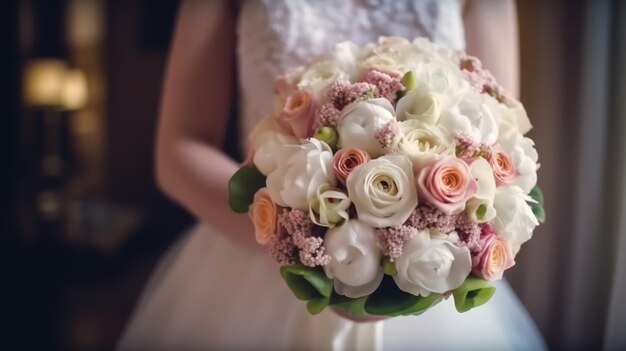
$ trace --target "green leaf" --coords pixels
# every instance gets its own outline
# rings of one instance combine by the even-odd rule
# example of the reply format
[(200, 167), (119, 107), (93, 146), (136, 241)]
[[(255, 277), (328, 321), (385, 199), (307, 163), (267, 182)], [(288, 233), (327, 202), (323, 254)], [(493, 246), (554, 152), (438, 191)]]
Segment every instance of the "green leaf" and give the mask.
[(442, 295), (433, 293), (426, 297), (422, 296), (417, 296), (401, 291), (397, 286), (391, 277), (386, 275), (378, 289), (374, 293), (370, 295), (366, 302), (364, 307), (366, 312), (370, 314), (387, 316), (416, 315), (421, 314), (442, 300)]
[(297, 298), (304, 301), (308, 301), (307, 305), (307, 309), (310, 313), (315, 314), (319, 313), (329, 304), (333, 288), (333, 282), (325, 274), (322, 269), (318, 268), (307, 267), (302, 265), (288, 265), (280, 268), (280, 274), (286, 282), (288, 286)]
[(461, 286), (453, 291), (455, 306), (458, 312), (466, 312), (473, 308), (488, 302), (495, 292), (496, 288), (484, 280), (474, 276), (469, 276)]
[(545, 203), (544, 202), (544, 198), (543, 194), (541, 190), (538, 186), (536, 186), (530, 191), (529, 195), (531, 198), (541, 204)]
[(364, 306), (368, 298), (368, 296), (357, 298), (350, 298), (333, 292), (330, 301), (329, 305), (341, 309), (348, 314), (356, 317), (367, 316), (368, 314), (365, 310)]
[(529, 196), (537, 202), (528, 202), (528, 203), (532, 210), (535, 216), (540, 223), (545, 223), (546, 217), (544, 206), (544, 198), (543, 194), (541, 190), (537, 185), (530, 191)]
[(307, 308), (308, 312), (314, 315), (319, 313), (323, 311), (329, 304), (330, 298), (322, 297), (318, 297), (320, 298), (314, 298), (308, 301), (307, 304)]
[(253, 201), (255, 193), (266, 184), (266, 177), (254, 167), (250, 167), (246, 166), (239, 169), (229, 180), (229, 204), (232, 210), (239, 213), (247, 213), (250, 205)]

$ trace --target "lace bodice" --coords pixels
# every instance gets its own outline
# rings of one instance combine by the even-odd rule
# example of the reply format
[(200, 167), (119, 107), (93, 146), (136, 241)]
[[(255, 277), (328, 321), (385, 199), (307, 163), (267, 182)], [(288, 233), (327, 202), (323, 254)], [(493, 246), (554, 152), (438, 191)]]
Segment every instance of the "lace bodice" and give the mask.
[(273, 102), (272, 82), (275, 76), (289, 68), (298, 66), (331, 48), (336, 43), (349, 40), (361, 45), (376, 41), (379, 36), (400, 36), (411, 40), (420, 36), (425, 36), (446, 47), (463, 50), (465, 45), (459, 0), (281, 0), (247, 0), (242, 3), (238, 26), (238, 53), (240, 97), (242, 115), (240, 120), (241, 136), (247, 136), (259, 119), (271, 111)]

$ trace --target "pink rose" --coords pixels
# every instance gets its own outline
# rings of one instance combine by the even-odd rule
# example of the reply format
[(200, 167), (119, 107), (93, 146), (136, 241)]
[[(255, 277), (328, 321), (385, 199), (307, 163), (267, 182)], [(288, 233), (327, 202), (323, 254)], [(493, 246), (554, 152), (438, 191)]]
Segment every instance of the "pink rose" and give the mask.
[(422, 169), (417, 177), (418, 192), (422, 198), (446, 214), (458, 214), (464, 210), (466, 201), (473, 196), (477, 189), (477, 182), (472, 178), (470, 170), (467, 164), (461, 160), (453, 156), (448, 156), (440, 159), (434, 163)]
[(280, 116), (280, 120), (289, 127), (294, 136), (303, 139), (310, 137), (313, 131), (313, 125), (315, 114), (315, 104), (312, 96), (308, 91), (298, 90), (288, 96), (283, 110)]
[(356, 167), (369, 161), (371, 156), (365, 152), (357, 148), (343, 148), (338, 150), (335, 154), (333, 158), (333, 169), (339, 181), (344, 185), (348, 176)]
[(482, 278), (488, 280), (497, 280), (502, 279), (503, 273), (505, 270), (511, 268), (515, 263), (511, 248), (503, 238), (497, 235), (492, 234), (487, 237), (482, 251), (475, 258), (475, 265), (472, 272)]
[(502, 149), (496, 146), (493, 150), (489, 156), (488, 160), (492, 168), (494, 176), (498, 184), (510, 184), (517, 175), (517, 171), (513, 162), (509, 154)]

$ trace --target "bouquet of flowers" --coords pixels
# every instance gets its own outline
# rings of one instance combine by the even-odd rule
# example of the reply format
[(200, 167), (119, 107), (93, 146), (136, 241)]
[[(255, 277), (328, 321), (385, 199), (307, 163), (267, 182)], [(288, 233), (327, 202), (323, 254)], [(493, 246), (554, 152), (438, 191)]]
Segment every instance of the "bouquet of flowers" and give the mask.
[(503, 272), (514, 265), (515, 256), (544, 216), (541, 193), (536, 186), (538, 163), (533, 141), (523, 135), (532, 128), (523, 106), (501, 88), (477, 58), (442, 48), (421, 37), (412, 42), (400, 38), (384, 37), (377, 43), (360, 47), (350, 42), (339, 43), (331, 52), (276, 78), (275, 112), (260, 121), (250, 136), (248, 159), (229, 183), (231, 209), (248, 214), (253, 221), (257, 243), (267, 246), (270, 256), (281, 266), (280, 273), (297, 298), (307, 301), (308, 312), (315, 314), (330, 305), (352, 316), (391, 316), (420, 314), (452, 294), (457, 311), (464, 312), (489, 300), (496, 290), (488, 281), (502, 278)]

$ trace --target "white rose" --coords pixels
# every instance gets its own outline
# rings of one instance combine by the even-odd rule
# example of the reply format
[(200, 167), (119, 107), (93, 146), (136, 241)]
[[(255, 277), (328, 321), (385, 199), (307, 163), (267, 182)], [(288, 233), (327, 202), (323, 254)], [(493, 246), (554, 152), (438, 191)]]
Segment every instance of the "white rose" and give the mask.
[(362, 70), (373, 68), (384, 71), (388, 72), (392, 72), (401, 75), (403, 74), (405, 70), (404, 65), (401, 64), (396, 57), (393, 56), (388, 53), (375, 53), (359, 61), (358, 62), (358, 67)]
[(347, 41), (349, 42), (342, 42), (335, 45), (334, 49), (331, 53), (330, 58), (337, 66), (341, 70), (346, 73), (351, 80), (357, 78), (358, 73), (357, 66), (357, 62), (361, 54), (362, 49), (360, 49), (355, 43)]
[(470, 165), (470, 171), (477, 184), (477, 191), (467, 203), (465, 209), (468, 216), (474, 223), (484, 223), (492, 220), (496, 215), (496, 211), (493, 205), (496, 189), (496, 184), (492, 169), (488, 161), (482, 158), (479, 158)]
[(310, 201), (310, 217), (313, 222), (319, 225), (332, 228), (341, 223), (348, 220), (349, 216), (347, 212), (351, 202), (347, 194), (340, 190), (334, 188), (327, 184), (322, 184), (317, 190), (316, 196), (313, 197)]
[(508, 98), (505, 105), (502, 105), (503, 109), (503, 113), (502, 118), (504, 123), (512, 125), (523, 135), (530, 131), (532, 129), (532, 125), (529, 119), (526, 111), (521, 102), (512, 98)]
[(291, 156), (294, 153), (300, 149), (300, 141), (296, 138), (292, 136), (272, 131), (268, 131), (255, 140), (253, 163), (262, 174), (266, 176), (276, 170), (278, 166)]
[(496, 216), (493, 223), (495, 232), (505, 237), (510, 244), (515, 255), (519, 250), (521, 245), (532, 237), (534, 228), (539, 224), (527, 201), (534, 201), (527, 195), (523, 191), (519, 186), (504, 186), (497, 188), (494, 200), (494, 206), (497, 212)]
[(437, 45), (432, 42), (427, 38), (423, 37), (418, 37), (413, 41), (413, 45), (418, 52), (426, 54), (432, 59), (430, 60), (436, 60), (444, 62), (449, 62), (453, 66), (458, 68), (457, 64), (459, 55), (459, 52), (447, 49), (439, 45)]
[(415, 51), (415, 48), (412, 43), (404, 38), (400, 37), (383, 37), (378, 38), (377, 52), (391, 52), (404, 53), (408, 52)]
[(510, 184), (519, 186), (527, 195), (537, 183), (537, 171), (539, 167), (537, 163), (538, 159), (538, 155), (533, 142), (530, 138), (524, 137), (519, 131), (510, 130), (509, 133), (500, 136), (499, 141), (500, 146), (508, 153), (517, 171), (517, 175)]
[(455, 244), (454, 239), (444, 234), (423, 230), (416, 233), (405, 246), (402, 253), (395, 261), (397, 273), (393, 278), (400, 290), (415, 295), (427, 296), (431, 293), (437, 293), (441, 294), (452, 290), (460, 286), (471, 272), (472, 264), (470, 252), (467, 247), (460, 247)]
[(291, 156), (280, 164), (278, 168), (269, 174), (266, 181), (268, 190), (273, 201), (280, 206), (307, 211), (309, 210), (309, 200), (315, 195), (317, 190), (322, 184), (326, 183), (332, 186), (336, 186), (336, 179), (332, 167), (332, 152), (330, 148), (327, 144), (316, 139), (309, 139), (302, 144)]
[(338, 294), (353, 298), (361, 297), (373, 293), (380, 284), (384, 273), (380, 262), (382, 255), (376, 243), (376, 236), (375, 229), (360, 221), (352, 219), (348, 221), (341, 226), (329, 229), (326, 234), (324, 240), (325, 251), (331, 258), (330, 263), (324, 266), (325, 273), (329, 278), (334, 279), (334, 288)]
[(422, 64), (414, 71), (417, 83), (418, 90), (422, 89), (436, 97), (442, 112), (455, 105), (460, 101), (465, 98), (468, 92), (472, 92), (470, 84), (462, 75), (460, 71), (456, 66), (452, 66), (447, 62), (427, 62)]
[(399, 153), (408, 157), (412, 163), (415, 174), (424, 167), (431, 163), (440, 156), (454, 155), (455, 147), (454, 141), (449, 133), (445, 128), (438, 126), (430, 125), (417, 120), (407, 120), (400, 123), (401, 137), (399, 140), (397, 149)]
[(387, 155), (358, 166), (349, 174), (346, 183), (349, 195), (356, 209), (359, 220), (373, 227), (379, 228), (404, 224), (418, 203), (416, 185), (411, 162), (405, 156), (397, 155)]
[(397, 119), (401, 121), (413, 119), (421, 121), (430, 124), (435, 124), (438, 120), (441, 114), (441, 107), (437, 96), (430, 92), (421, 84), (417, 89), (402, 97), (397, 103), (396, 109)]
[(342, 70), (337, 63), (331, 60), (322, 60), (305, 69), (297, 85), (301, 89), (308, 89), (312, 92), (318, 102), (323, 100), (324, 95), (332, 83), (339, 80), (349, 80), (350, 78), (349, 74)]
[(349, 147), (356, 147), (366, 152), (373, 158), (386, 154), (386, 149), (376, 137), (379, 130), (389, 123), (395, 121), (395, 116), (393, 107), (388, 100), (380, 98), (353, 103), (344, 108), (337, 126), (337, 131), (339, 135), (339, 140), (338, 145), (340, 148)]
[(495, 144), (498, 138), (498, 127), (495, 118), (493, 109), (498, 107), (492, 104), (497, 104), (497, 102), (488, 96), (472, 91), (467, 91), (462, 101), (448, 109), (443, 111), (439, 120), (439, 124), (451, 131), (459, 131), (468, 136), (476, 142), (491, 145)]

